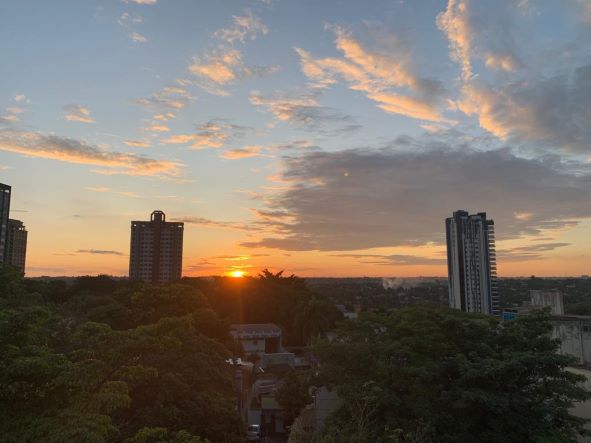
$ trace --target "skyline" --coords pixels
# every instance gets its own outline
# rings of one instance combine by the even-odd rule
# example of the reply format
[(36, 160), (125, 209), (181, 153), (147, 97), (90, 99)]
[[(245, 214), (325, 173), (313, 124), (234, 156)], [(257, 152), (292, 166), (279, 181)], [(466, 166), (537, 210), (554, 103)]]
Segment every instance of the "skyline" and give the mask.
[(171, 0), (98, 1), (0, 4), (0, 46), (4, 62), (0, 85), (0, 181), (12, 186), (11, 217), (21, 219), (28, 228), (27, 275), (128, 274), (130, 220), (143, 220), (154, 210), (163, 210), (171, 221), (185, 222), (183, 276), (226, 274), (241, 271), (254, 276), (264, 268), (305, 276), (446, 276), (445, 220), (453, 211), (486, 212), (495, 221), (499, 276), (577, 276), (591, 273), (591, 144), (591, 3), (581, 0), (558, 2), (503, 0), (493, 5), (464, 0), (412, 2), (289, 2), (280, 0), (219, 2)]

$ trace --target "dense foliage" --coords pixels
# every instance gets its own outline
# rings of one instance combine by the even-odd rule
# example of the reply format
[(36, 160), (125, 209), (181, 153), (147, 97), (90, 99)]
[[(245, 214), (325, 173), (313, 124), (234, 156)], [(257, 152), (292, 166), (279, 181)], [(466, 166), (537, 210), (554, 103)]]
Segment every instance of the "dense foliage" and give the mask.
[(330, 331), (343, 316), (330, 301), (310, 290), (303, 279), (293, 276), (284, 277), (282, 272), (274, 273), (265, 270), (257, 277), (234, 278), (216, 277), (210, 280), (200, 279), (187, 279), (188, 282), (196, 287), (207, 296), (210, 304), (222, 317), (233, 323), (275, 323), (282, 327), (283, 334), (283, 344), (289, 346), (303, 346), (309, 344), (311, 340)]
[(302, 280), (265, 271), (258, 278), (198, 280), (187, 279), (177, 284), (155, 286), (107, 277), (82, 277), (70, 281), (25, 279), (9, 268), (0, 268), (0, 442), (124, 441), (129, 442), (238, 442), (243, 438), (244, 426), (237, 412), (232, 370), (225, 360), (242, 353), (241, 347), (229, 336), (228, 327), (231, 323), (278, 323), (284, 330), (284, 343), (297, 345), (304, 344), (329, 330), (342, 316), (333, 305), (309, 291)]
[(224, 344), (230, 344), (224, 324), (210, 308), (205, 298), (190, 286), (176, 285), (157, 287), (116, 282), (108, 278), (81, 278), (71, 288), (59, 283), (25, 282), (8, 268), (1, 268), (0, 275), (0, 442), (126, 441), (131, 442), (202, 442), (206, 439), (217, 442), (240, 442), (244, 426), (235, 409), (231, 368), (224, 362), (232, 354)]
[(589, 399), (589, 393), (579, 386), (580, 377), (564, 369), (572, 359), (555, 354), (557, 343), (549, 337), (550, 327), (546, 313), (540, 312), (500, 326), (493, 318), (438, 309), (414, 308), (394, 312), (389, 315), (367, 315), (357, 322), (348, 322), (338, 330), (336, 339), (319, 344), (316, 351), (321, 358), (320, 376), (324, 383), (337, 389), (344, 402), (326, 426), (322, 441), (363, 442), (560, 442), (576, 441), (576, 433), (582, 429), (582, 421), (570, 415), (568, 411), (573, 402)]

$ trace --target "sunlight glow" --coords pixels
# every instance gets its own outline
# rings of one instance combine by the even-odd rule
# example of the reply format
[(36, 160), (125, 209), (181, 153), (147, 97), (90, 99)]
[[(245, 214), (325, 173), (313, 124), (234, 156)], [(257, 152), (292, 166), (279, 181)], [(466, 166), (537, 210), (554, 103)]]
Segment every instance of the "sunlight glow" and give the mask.
[(236, 270), (229, 272), (229, 274), (228, 275), (233, 278), (241, 278), (245, 276), (245, 272), (240, 270)]

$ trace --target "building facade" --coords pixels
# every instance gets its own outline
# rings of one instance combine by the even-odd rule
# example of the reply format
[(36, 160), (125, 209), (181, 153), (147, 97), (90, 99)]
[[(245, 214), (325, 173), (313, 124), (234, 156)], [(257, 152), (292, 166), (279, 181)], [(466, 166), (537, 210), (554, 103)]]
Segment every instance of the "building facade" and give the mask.
[(230, 333), (235, 340), (240, 342), (246, 355), (250, 356), (256, 355), (262, 359), (263, 354), (269, 354), (281, 352), (282, 348), (281, 340), (282, 334), (281, 328), (273, 324), (236, 324), (230, 326)]
[(446, 232), (449, 290), (449, 304), (451, 308), (458, 309), (467, 312), (478, 312), (493, 315), (500, 315), (496, 275), (496, 267), (494, 221), (486, 219), (486, 213), (483, 212), (471, 215), (465, 211), (459, 210), (454, 212), (452, 217), (446, 219)]
[(7, 236), (5, 251), (5, 263), (13, 266), (20, 270), (24, 275), (25, 271), (26, 252), (27, 244), (27, 231), (22, 221), (13, 219), (9, 219), (8, 223)]
[(11, 193), (11, 186), (0, 183), (0, 264), (5, 262), (6, 249), (8, 230), (8, 224), (10, 207)]
[(150, 221), (131, 221), (131, 232), (129, 278), (154, 283), (164, 283), (180, 279), (182, 275), (182, 262), (184, 222), (166, 222), (165, 214), (161, 211), (153, 211)]

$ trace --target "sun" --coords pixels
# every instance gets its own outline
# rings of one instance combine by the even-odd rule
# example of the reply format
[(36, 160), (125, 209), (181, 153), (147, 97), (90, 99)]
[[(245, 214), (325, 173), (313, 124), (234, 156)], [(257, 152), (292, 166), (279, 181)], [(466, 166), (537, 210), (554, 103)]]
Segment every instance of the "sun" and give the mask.
[(233, 278), (242, 278), (245, 276), (245, 272), (240, 270), (233, 270), (235, 271), (231, 271), (228, 275)]

